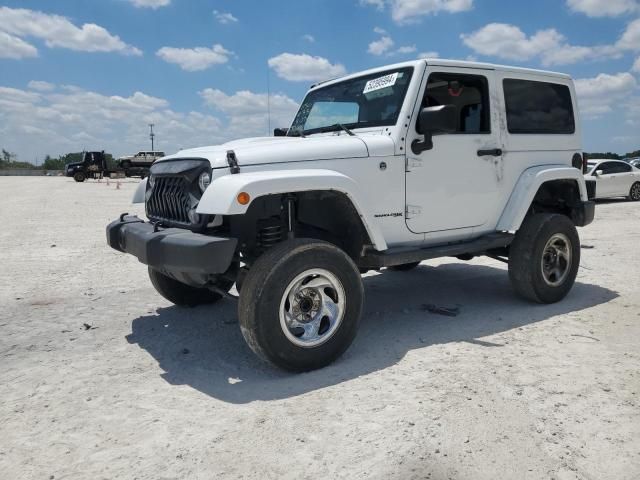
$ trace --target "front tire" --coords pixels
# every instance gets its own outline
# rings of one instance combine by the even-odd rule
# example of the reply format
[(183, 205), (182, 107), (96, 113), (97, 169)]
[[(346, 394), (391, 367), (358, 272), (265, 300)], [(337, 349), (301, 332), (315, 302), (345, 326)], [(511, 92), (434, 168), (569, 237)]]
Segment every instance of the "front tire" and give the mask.
[(270, 249), (253, 263), (243, 283), (238, 308), (239, 320), (243, 336), (251, 348), (258, 356), (280, 368), (292, 371), (308, 371), (323, 367), (333, 362), (350, 346), (357, 332), (363, 306), (363, 286), (358, 268), (345, 252), (333, 245), (326, 242), (308, 239), (297, 239), (283, 242)]
[(632, 201), (640, 201), (640, 182), (636, 182), (631, 186), (628, 198)]
[(75, 181), (80, 183), (85, 181), (86, 177), (85, 177), (84, 173), (80, 172), (76, 172), (73, 177)]
[[(199, 288), (188, 285), (173, 279), (148, 266), (149, 277), (153, 286), (159, 294), (169, 301), (177, 305), (191, 307), (204, 304), (210, 304), (218, 302), (222, 297), (220, 294), (205, 288)], [(217, 287), (227, 292), (234, 283), (224, 279), (219, 279)]]
[(580, 261), (580, 240), (575, 226), (568, 217), (558, 214), (537, 214), (525, 219), (509, 249), (509, 262), (508, 267), (511, 284), (517, 293), (524, 298), (539, 303), (554, 303), (565, 297), (574, 284)]

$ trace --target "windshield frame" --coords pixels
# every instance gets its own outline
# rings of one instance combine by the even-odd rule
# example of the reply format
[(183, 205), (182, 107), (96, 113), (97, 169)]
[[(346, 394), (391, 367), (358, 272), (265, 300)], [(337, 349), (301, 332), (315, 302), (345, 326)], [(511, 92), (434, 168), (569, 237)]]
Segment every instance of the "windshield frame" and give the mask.
[[(383, 70), (356, 76), (340, 81), (334, 82), (309, 91), (300, 106), (295, 116), (287, 133), (287, 136), (304, 136), (331, 132), (342, 131), (346, 127), (351, 130), (354, 129), (395, 126), (398, 122), (402, 110), (415, 73), (415, 67), (411, 65), (395, 68), (390, 68)], [(296, 122), (306, 104), (308, 104), (308, 99), (323, 91), (338, 87), (343, 84), (360, 81), (368, 81), (396, 73), (401, 72), (409, 76), (401, 96), (395, 116), (395, 117), (383, 120), (371, 121), (363, 121), (344, 123), (338, 123), (307, 129), (295, 128)], [(320, 98), (313, 103), (327, 101)], [(306, 124), (309, 115), (308, 113), (304, 123)]]

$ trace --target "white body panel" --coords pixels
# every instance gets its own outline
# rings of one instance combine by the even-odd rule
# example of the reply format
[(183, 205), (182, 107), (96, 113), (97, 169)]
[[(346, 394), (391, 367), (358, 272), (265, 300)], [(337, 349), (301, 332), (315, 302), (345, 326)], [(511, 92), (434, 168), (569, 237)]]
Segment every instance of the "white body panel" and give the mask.
[[(502, 157), (477, 157), (478, 149), (492, 149), (500, 147), (499, 129), (493, 128), (488, 134), (455, 134), (433, 135), (433, 148), (416, 155), (411, 151), (411, 142), (422, 138), (414, 129), (420, 102), (416, 102), (416, 109), (406, 142), (407, 156), (406, 194), (409, 210), (417, 208), (421, 213), (407, 215), (407, 226), (411, 231), (428, 233), (428, 239), (439, 240), (442, 232), (458, 231), (456, 236), (461, 238), (482, 230), (493, 230), (500, 201), (499, 184), (502, 180)], [(492, 123), (497, 126), (499, 109), (493, 89), (494, 82), (490, 81), (490, 98), (493, 102), (490, 111), (494, 117)], [(439, 72), (469, 74), (469, 69), (435, 67), (429, 66), (426, 73)], [(474, 70), (472, 74), (485, 76), (489, 80), (493, 79), (494, 73), (490, 70)], [(423, 88), (419, 98), (424, 97)]]

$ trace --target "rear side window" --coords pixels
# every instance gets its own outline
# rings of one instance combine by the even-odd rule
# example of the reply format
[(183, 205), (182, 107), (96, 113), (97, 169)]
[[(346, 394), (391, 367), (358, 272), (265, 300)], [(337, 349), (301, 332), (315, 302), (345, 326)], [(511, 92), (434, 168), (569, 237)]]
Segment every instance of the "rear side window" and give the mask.
[(558, 84), (544, 82), (514, 79), (503, 79), (503, 85), (505, 98), (508, 132), (514, 134), (573, 134), (575, 130), (574, 115), (570, 91), (567, 86)]
[(612, 171), (609, 173), (627, 173), (632, 171), (631, 166), (627, 164), (620, 162), (615, 162)]

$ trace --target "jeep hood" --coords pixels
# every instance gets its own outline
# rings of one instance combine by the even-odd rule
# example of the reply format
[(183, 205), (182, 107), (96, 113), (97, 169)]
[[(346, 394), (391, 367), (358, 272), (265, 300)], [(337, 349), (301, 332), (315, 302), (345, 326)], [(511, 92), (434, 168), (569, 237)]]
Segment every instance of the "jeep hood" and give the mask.
[(358, 158), (372, 156), (394, 155), (394, 141), (388, 136), (378, 135), (359, 135), (351, 136), (344, 134), (316, 135), (309, 137), (256, 137), (232, 141), (219, 145), (181, 150), (175, 154), (165, 157), (155, 162), (161, 162), (183, 158), (204, 158), (209, 160), (213, 168), (227, 167), (227, 151), (234, 150), (239, 166), (318, 160), (328, 160), (346, 158)]

